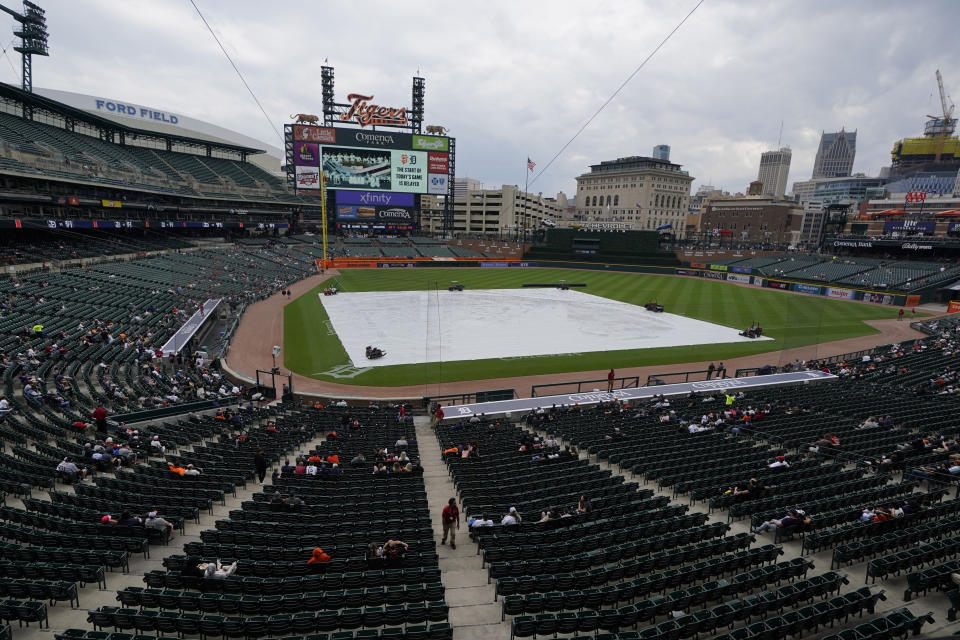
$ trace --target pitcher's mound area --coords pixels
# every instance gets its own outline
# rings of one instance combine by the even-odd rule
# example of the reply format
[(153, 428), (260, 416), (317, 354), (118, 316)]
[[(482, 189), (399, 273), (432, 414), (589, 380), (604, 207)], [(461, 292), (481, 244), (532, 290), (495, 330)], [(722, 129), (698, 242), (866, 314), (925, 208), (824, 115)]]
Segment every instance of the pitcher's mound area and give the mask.
[[(344, 293), (320, 298), (336, 332), (354, 366), (364, 367), (607, 351), (753, 341), (740, 335), (738, 330), (665, 312), (656, 314), (638, 306), (572, 290), (544, 289), (501, 289), (431, 292), (415, 291)], [(382, 359), (369, 360), (364, 356), (367, 345), (378, 347), (387, 353)]]

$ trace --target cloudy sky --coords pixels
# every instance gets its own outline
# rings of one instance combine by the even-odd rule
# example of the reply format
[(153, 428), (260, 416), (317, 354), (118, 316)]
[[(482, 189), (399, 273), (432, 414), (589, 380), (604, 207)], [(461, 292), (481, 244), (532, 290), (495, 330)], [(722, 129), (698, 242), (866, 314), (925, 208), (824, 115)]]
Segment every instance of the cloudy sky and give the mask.
[[(960, 1), (783, 1), (708, 0), (544, 174), (539, 171), (695, 4), (697, 0), (424, 2), (415, 5), (369, 0), (362, 3), (230, 0), (195, 0), (279, 129), (295, 112), (320, 113), (320, 66), (326, 58), (336, 69), (337, 100), (344, 101), (348, 92), (370, 92), (379, 104), (403, 106), (409, 104), (411, 78), (418, 70), (426, 79), (426, 123), (446, 125), (457, 139), (457, 172), (491, 185), (523, 183), (526, 156), (539, 163), (531, 191), (574, 193), (576, 177), (591, 163), (628, 155), (649, 155), (656, 143), (670, 144), (672, 157), (702, 183), (740, 192), (756, 176), (760, 151), (774, 147), (783, 120), (783, 144), (793, 148), (790, 182), (809, 178), (821, 130), (858, 129), (858, 148), (854, 170), (873, 175), (887, 163), (895, 139), (921, 134), (926, 114), (940, 113), (934, 71), (941, 68), (949, 91), (960, 101), (960, 38), (956, 38)], [(217, 123), (280, 147), (278, 139), (187, 0), (38, 0), (47, 12), (52, 57), (34, 61), (34, 85), (134, 102)], [(7, 61), (0, 62), (0, 81), (19, 83), (19, 60), (8, 47)]]

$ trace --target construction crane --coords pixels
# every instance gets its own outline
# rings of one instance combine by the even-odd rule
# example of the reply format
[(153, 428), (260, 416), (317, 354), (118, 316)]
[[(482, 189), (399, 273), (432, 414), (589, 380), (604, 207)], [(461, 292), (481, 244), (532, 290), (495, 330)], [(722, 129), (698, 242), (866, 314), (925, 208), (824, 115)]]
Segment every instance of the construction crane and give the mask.
[(941, 104), (942, 114), (942, 119), (938, 117), (929, 115), (927, 117), (932, 119), (927, 124), (925, 133), (928, 136), (937, 138), (935, 157), (934, 161), (939, 162), (942, 154), (943, 148), (948, 137), (954, 132), (956, 122), (952, 117), (955, 106), (952, 102), (948, 105), (948, 99), (944, 87), (941, 72), (937, 68), (936, 75)]

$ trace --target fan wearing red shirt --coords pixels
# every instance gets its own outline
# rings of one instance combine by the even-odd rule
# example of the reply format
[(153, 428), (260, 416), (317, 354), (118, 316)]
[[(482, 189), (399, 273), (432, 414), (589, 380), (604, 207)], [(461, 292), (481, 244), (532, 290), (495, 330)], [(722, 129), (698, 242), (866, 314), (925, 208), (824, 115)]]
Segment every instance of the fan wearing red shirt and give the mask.
[(449, 533), (451, 549), (456, 549), (455, 539), (456, 531), (460, 525), (459, 510), (457, 506), (455, 498), (450, 498), (447, 505), (442, 511), (442, 518), (443, 534), (441, 544), (446, 544), (446, 540)]

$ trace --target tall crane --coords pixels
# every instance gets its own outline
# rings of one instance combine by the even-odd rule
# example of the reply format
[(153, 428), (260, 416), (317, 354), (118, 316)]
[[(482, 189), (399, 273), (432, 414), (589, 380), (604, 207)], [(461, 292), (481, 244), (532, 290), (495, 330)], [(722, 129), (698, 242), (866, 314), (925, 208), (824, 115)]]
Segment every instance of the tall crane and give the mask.
[(933, 120), (927, 123), (926, 135), (937, 138), (935, 157), (934, 161), (939, 162), (942, 154), (943, 148), (948, 137), (954, 132), (956, 122), (952, 117), (955, 106), (952, 102), (948, 105), (948, 99), (945, 91), (941, 73), (937, 68), (936, 75), (941, 104), (942, 114), (942, 119), (938, 117), (928, 115), (927, 117)]

